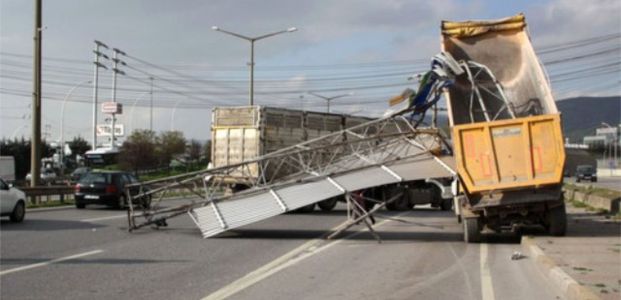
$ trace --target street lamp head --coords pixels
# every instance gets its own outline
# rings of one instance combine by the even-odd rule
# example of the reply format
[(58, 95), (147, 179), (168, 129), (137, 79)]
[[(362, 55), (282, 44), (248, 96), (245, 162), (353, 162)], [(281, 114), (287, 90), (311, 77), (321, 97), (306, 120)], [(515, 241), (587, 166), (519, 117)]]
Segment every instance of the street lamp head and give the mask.
[(212, 26), (211, 29), (217, 31), (219, 31), (221, 29), (217, 26)]
[(287, 29), (287, 32), (293, 32), (299, 30), (295, 27), (291, 27)]

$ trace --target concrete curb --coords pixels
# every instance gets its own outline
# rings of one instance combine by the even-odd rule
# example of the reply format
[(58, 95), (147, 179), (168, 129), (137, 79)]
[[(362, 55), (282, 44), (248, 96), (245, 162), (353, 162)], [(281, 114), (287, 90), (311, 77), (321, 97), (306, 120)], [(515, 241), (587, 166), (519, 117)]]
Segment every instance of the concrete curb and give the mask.
[[(31, 208), (27, 208), (27, 213), (33, 213), (51, 211), (68, 209), (75, 208), (75, 204), (70, 204), (68, 205), (59, 206), (51, 207)], [(176, 200), (184, 199), (187, 197), (181, 196), (174, 196), (174, 197), (167, 198), (169, 197), (163, 199), (163, 201)]]
[(582, 299), (587, 300), (597, 300), (602, 299), (589, 288), (580, 284), (559, 267), (553, 259), (546, 255), (544, 251), (537, 245), (533, 238), (522, 236), (521, 243), (523, 249), (535, 262), (537, 266), (565, 295), (567, 299), (574, 300)]
[(75, 205), (71, 204), (72, 205), (67, 205), (51, 207), (31, 208), (27, 208), (27, 213), (33, 213), (49, 211), (60, 210), (66, 209), (70, 209), (75, 207)]

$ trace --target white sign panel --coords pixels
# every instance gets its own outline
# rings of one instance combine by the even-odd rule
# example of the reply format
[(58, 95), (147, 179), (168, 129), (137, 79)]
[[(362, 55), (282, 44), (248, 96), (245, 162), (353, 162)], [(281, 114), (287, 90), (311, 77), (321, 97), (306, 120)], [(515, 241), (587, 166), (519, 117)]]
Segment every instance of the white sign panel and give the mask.
[(123, 110), (122, 108), (122, 104), (117, 102), (106, 102), (102, 103), (102, 111), (103, 113), (114, 114), (122, 114)]
[[(107, 124), (101, 124), (97, 125), (97, 136), (111, 136), (111, 125)], [(115, 136), (119, 137), (124, 136), (124, 125), (122, 124), (115, 124)]]

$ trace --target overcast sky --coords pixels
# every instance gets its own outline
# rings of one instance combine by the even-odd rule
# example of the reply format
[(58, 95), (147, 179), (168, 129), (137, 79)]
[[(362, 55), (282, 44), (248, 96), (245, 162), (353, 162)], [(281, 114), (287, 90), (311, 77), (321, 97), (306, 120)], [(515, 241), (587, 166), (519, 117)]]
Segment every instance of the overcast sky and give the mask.
[[(621, 32), (621, 1), (579, 1), (575, 0), (541, 1), (421, 1), (387, 0), (370, 1), (350, 0), (293, 1), (286, 0), (243, 1), (83, 0), (43, 0), (43, 42), (44, 74), (43, 131), (48, 133), (47, 140), (57, 140), (60, 134), (61, 100), (72, 87), (92, 78), (93, 40), (97, 39), (128, 53), (123, 58), (131, 68), (125, 69), (130, 77), (119, 77), (119, 101), (125, 103), (125, 113), (118, 118), (127, 128), (148, 128), (148, 74), (156, 75), (154, 129), (158, 131), (174, 128), (183, 131), (188, 138), (209, 139), (210, 107), (221, 104), (246, 105), (248, 42), (211, 30), (213, 25), (248, 36), (255, 36), (296, 26), (299, 31), (269, 38), (256, 43), (257, 104), (324, 110), (326, 103), (303, 92), (316, 88), (328, 97), (353, 91), (354, 95), (340, 99), (335, 111), (373, 115), (385, 108), (385, 104), (367, 104), (376, 99), (380, 102), (407, 86), (355, 90), (351, 87), (373, 86), (373, 75), (384, 73), (394, 81), (376, 81), (387, 84), (406, 83), (407, 71), (416, 72), (440, 47), (439, 27), (441, 20), (459, 20), (501, 18), (522, 12), (526, 14), (533, 45), (539, 46), (553, 45)], [(0, 135), (4, 137), (30, 137), (30, 123), (28, 105), (31, 101), (33, 1), (17, 0), (1, 0), (0, 6)], [(65, 134), (68, 138), (78, 135), (91, 140), (91, 86), (85, 83), (70, 96), (65, 109)], [(580, 95), (618, 95), (619, 68), (607, 73), (605, 90), (591, 88), (583, 81), (554, 85), (557, 95), (565, 97)], [(101, 71), (100, 101), (110, 99), (110, 72)], [(371, 78), (337, 84), (328, 80), (331, 76), (342, 77), (357, 75)], [(618, 63), (620, 52), (613, 49), (612, 63)], [(132, 114), (131, 106), (137, 100), (137, 104)], [(178, 106), (173, 120), (171, 111)], [(144, 62), (163, 66), (157, 68)]]

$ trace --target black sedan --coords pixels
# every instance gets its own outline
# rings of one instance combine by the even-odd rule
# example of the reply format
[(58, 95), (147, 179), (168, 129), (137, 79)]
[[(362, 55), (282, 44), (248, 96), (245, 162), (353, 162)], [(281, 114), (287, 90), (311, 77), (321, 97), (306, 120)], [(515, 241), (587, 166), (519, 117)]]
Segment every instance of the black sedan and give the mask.
[(127, 206), (129, 197), (131, 194), (134, 204), (138, 204), (144, 207), (149, 207), (151, 201), (151, 197), (134, 197), (140, 193), (139, 187), (134, 187), (129, 189), (129, 195), (125, 188), (129, 184), (137, 183), (139, 182), (134, 175), (126, 172), (116, 171), (93, 171), (83, 176), (76, 185), (74, 195), (76, 208), (80, 209), (84, 208), (88, 204), (102, 204), (122, 209)]

